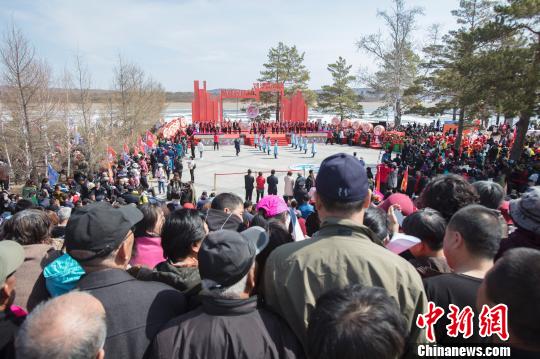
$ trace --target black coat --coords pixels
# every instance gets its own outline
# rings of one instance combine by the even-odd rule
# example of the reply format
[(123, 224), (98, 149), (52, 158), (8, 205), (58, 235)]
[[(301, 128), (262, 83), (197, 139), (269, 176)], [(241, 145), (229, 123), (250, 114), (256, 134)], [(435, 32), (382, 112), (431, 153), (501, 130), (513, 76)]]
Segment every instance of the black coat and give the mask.
[(88, 291), (102, 303), (106, 311), (107, 333), (104, 349), (108, 358), (142, 358), (146, 356), (152, 340), (159, 330), (172, 318), (186, 312), (186, 303), (185, 296), (180, 292), (162, 283), (139, 281), (123, 270), (117, 269), (106, 269), (90, 273), (82, 277), (78, 284), (80, 290)]
[(275, 175), (271, 175), (267, 177), (268, 191), (270, 193), (276, 193), (277, 191), (278, 179)]
[(245, 184), (245, 189), (248, 190), (253, 190), (254, 188), (254, 184), (255, 178), (251, 175), (246, 175), (244, 176)]
[(152, 346), (151, 358), (187, 358), (240, 359), (257, 358), (261, 359), (270, 358), (304, 358), (300, 343), (285, 322), (274, 314), (258, 307), (257, 296), (248, 299), (230, 300), (202, 297), (202, 306), (197, 309), (172, 320), (165, 327), (156, 337)]

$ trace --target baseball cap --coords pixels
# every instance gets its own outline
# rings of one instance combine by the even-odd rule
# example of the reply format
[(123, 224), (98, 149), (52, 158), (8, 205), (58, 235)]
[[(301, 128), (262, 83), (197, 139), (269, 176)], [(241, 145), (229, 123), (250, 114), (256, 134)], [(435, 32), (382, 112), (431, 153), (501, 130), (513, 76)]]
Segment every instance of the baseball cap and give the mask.
[(339, 153), (328, 157), (321, 163), (316, 180), (316, 192), (328, 199), (343, 202), (352, 202), (361, 201), (366, 198), (369, 189), (366, 171), (358, 159), (350, 155), (343, 153)]
[(77, 261), (86, 261), (107, 255), (118, 247), (132, 227), (143, 219), (143, 215), (141, 211), (134, 206), (128, 205), (116, 208), (105, 202), (98, 202), (80, 208), (73, 212), (67, 224), (65, 232), (65, 241), (66, 249), (68, 253), (73, 250), (82, 250), (95, 252), (95, 255), (82, 259), (74, 257)]
[(255, 258), (267, 245), (269, 241), (269, 237), (264, 229), (258, 226), (254, 226), (240, 233), (229, 230), (222, 230), (209, 233), (202, 243), (198, 254), (199, 270), (201, 279), (208, 279), (217, 283), (219, 287), (227, 287), (233, 285), (239, 281), (248, 273), (252, 266)]
[(288, 207), (282, 197), (275, 195), (267, 195), (260, 200), (257, 204), (256, 208), (257, 210), (261, 209), (265, 210), (266, 217), (272, 217), (284, 212), (288, 211)]
[(0, 285), (4, 284), (8, 276), (15, 272), (20, 266), (24, 261), (25, 255), (23, 247), (18, 243), (14, 241), (8, 240), (0, 241)]

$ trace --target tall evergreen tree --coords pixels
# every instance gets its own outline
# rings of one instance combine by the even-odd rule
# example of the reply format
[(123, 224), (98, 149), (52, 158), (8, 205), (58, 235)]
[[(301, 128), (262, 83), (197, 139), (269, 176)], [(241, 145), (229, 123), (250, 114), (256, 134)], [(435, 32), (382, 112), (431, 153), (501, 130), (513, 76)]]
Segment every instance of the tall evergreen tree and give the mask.
[(356, 77), (350, 74), (352, 65), (347, 65), (346, 60), (340, 56), (336, 62), (328, 65), (327, 69), (331, 74), (333, 81), (333, 85), (326, 85), (322, 87), (322, 93), (319, 94), (318, 103), (319, 108), (326, 112), (336, 112), (342, 121), (346, 117), (351, 117), (360, 114), (362, 111), (362, 106), (358, 103), (359, 97), (349, 85), (351, 82), (355, 81)]
[(467, 120), (471, 120), (483, 110), (483, 102), (482, 82), (476, 75), (482, 65), (478, 60), (481, 42), (477, 30), (491, 20), (493, 15), (493, 0), (461, 0), (459, 9), (452, 11), (460, 27), (443, 37), (443, 45), (431, 46), (428, 50), (431, 56), (423, 65), (430, 68), (430, 74), (426, 77), (424, 83), (433, 97), (439, 112), (451, 109), (458, 113), (458, 131), (454, 148), (458, 149), (461, 145), (463, 130)]
[[(268, 62), (264, 64), (259, 81), (266, 81), (278, 83), (283, 82), (285, 87), (285, 95), (293, 94), (296, 90), (302, 90), (310, 103), (313, 99), (313, 95), (308, 88), (308, 82), (310, 78), (310, 74), (303, 63), (305, 52), (300, 53), (295, 45), (289, 46), (279, 41), (277, 46), (270, 49), (268, 55)], [(265, 94), (261, 97), (263, 102), (273, 102), (275, 105), (276, 121), (279, 121), (281, 99), (279, 94)]]
[(504, 113), (517, 114), (519, 118), (517, 125), (516, 137), (511, 150), (510, 158), (517, 161), (522, 154), (531, 117), (540, 114), (540, 0), (507, 0), (505, 5), (495, 6), (496, 18), (485, 26), (479, 32), (490, 50), (485, 56), (487, 65), (486, 69), (492, 70), (491, 78), (497, 82), (494, 93), (495, 104), (500, 105)]

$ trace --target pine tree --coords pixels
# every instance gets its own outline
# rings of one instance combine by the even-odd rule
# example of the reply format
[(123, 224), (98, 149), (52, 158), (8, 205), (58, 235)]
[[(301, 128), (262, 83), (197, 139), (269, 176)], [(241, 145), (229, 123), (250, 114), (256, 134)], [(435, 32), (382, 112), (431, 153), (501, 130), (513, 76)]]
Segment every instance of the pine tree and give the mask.
[[(281, 42), (277, 46), (269, 50), (267, 63), (263, 64), (264, 68), (261, 72), (261, 76), (258, 81), (268, 81), (277, 83), (284, 82), (285, 94), (289, 95), (293, 93), (297, 90), (302, 90), (310, 103), (314, 96), (308, 88), (308, 82), (310, 78), (310, 74), (303, 63), (305, 53), (299, 53), (298, 49), (294, 46), (289, 46)], [(279, 94), (262, 94), (261, 98), (263, 102), (271, 102), (275, 103), (276, 121), (279, 121), (281, 99)]]
[(331, 74), (333, 81), (333, 85), (326, 85), (322, 87), (322, 93), (319, 94), (318, 105), (324, 112), (336, 112), (342, 121), (346, 117), (351, 117), (362, 113), (362, 106), (358, 103), (359, 97), (349, 85), (351, 82), (355, 81), (356, 77), (349, 74), (353, 65), (347, 65), (346, 60), (340, 56), (336, 62), (328, 65), (327, 69)]

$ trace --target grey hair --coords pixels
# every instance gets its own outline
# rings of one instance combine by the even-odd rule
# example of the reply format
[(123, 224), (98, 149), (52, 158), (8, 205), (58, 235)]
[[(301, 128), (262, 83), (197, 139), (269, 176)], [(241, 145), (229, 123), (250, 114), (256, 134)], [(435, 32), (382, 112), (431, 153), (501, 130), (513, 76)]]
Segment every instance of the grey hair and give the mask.
[(69, 219), (71, 215), (71, 208), (67, 207), (61, 207), (58, 211), (58, 215), (61, 222), (65, 221)]
[(201, 294), (209, 296), (216, 298), (225, 299), (240, 299), (245, 290), (247, 283), (248, 275), (246, 274), (241, 280), (234, 284), (228, 287), (215, 287), (219, 284), (214, 281), (207, 279), (202, 279), (202, 290)]
[(32, 359), (43, 359), (47, 358), (64, 359), (86, 359), (95, 358), (104, 345), (106, 337), (106, 325), (105, 312), (100, 302), (94, 297), (87, 293), (74, 291), (50, 300), (37, 306), (28, 316), (19, 331), (15, 343), (17, 358)]

